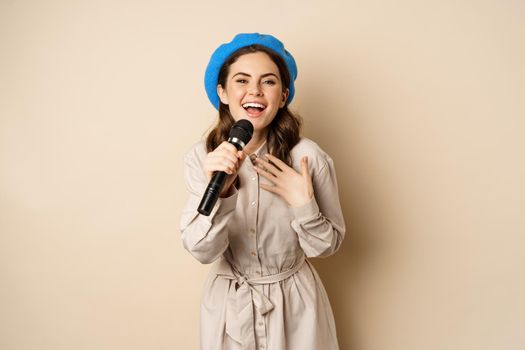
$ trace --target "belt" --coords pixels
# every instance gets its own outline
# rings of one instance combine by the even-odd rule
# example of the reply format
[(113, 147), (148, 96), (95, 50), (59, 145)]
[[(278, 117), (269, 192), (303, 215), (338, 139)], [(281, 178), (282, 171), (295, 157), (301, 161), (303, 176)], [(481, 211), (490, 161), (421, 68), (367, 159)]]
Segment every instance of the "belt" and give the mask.
[(255, 337), (254, 324), (253, 305), (257, 310), (263, 316), (275, 307), (268, 298), (262, 293), (257, 290), (254, 286), (259, 285), (272, 284), (286, 279), (298, 272), (305, 262), (305, 258), (303, 254), (298, 263), (290, 269), (280, 273), (261, 277), (249, 278), (239, 272), (224, 258), (220, 260), (216, 273), (218, 277), (237, 282), (237, 289), (230, 286), (226, 309), (226, 332), (230, 337), (241, 345), (243, 350), (250, 350), (255, 348)]

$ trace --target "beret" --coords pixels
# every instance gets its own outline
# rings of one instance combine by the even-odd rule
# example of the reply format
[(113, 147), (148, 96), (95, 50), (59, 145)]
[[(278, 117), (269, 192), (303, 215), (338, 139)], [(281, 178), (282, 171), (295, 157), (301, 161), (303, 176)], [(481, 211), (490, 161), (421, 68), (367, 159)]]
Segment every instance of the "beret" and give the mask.
[(283, 43), (271, 35), (255, 33), (242, 33), (236, 35), (231, 42), (222, 44), (214, 51), (206, 68), (204, 81), (205, 85), (205, 89), (208, 97), (213, 106), (218, 109), (220, 100), (217, 91), (218, 79), (220, 70), (228, 58), (239, 49), (255, 44), (263, 46), (273, 51), (283, 59), (287, 66), (290, 77), (288, 103), (292, 101), (295, 91), (294, 86), (294, 82), (297, 76), (297, 66), (293, 57), (284, 47)]

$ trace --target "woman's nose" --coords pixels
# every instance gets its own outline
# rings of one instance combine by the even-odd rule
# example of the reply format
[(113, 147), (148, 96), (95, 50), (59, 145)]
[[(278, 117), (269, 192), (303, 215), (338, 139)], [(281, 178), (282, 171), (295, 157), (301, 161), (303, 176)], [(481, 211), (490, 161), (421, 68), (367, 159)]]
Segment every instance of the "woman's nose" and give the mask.
[(259, 84), (255, 84), (251, 86), (250, 87), (248, 92), (253, 95), (256, 96), (261, 96), (262, 94), (262, 90), (260, 88)]

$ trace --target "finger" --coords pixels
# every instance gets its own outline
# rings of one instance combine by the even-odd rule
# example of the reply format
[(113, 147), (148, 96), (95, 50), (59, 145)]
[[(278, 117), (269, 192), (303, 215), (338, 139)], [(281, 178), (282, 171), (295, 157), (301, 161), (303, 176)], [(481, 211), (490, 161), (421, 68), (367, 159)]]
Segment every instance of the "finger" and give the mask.
[(235, 157), (238, 151), (236, 147), (230, 143), (225, 141), (219, 145), (214, 151), (220, 152), (222, 153), (224, 152), (230, 154)]
[(258, 156), (260, 157), (255, 157), (253, 160), (253, 162), (257, 163), (262, 167), (267, 168), (270, 166), (268, 165), (273, 165), (270, 161), (269, 159), (265, 158), (265, 156)]
[(229, 173), (231, 173), (235, 170), (237, 169), (237, 162), (223, 157), (211, 157), (206, 164), (205, 167), (207, 171), (225, 171)]
[(268, 172), (274, 176), (278, 176), (281, 171), (280, 169), (279, 169), (271, 163), (261, 158), (257, 158), (256, 160), (256, 164), (260, 165), (260, 167), (265, 169)]
[(241, 151), (237, 151), (236, 157), (236, 169), (239, 170), (243, 163), (246, 157), (246, 155)]
[(234, 155), (232, 155), (226, 152), (215, 152), (210, 154), (209, 155), (208, 157), (210, 162), (221, 163), (227, 162), (232, 164), (236, 164), (238, 162), (238, 158)]
[(301, 173), (303, 177), (305, 177), (309, 176), (308, 169), (308, 158), (307, 156), (303, 156), (301, 160)]
[[(236, 169), (238, 165), (237, 166), (238, 161), (223, 157), (212, 157), (207, 160), (205, 166), (209, 168), (223, 167), (227, 167), (232, 169)], [(220, 170), (218, 169), (213, 169), (216, 170)]]
[(224, 141), (216, 148), (226, 149), (232, 152), (233, 153), (237, 153), (237, 149), (232, 143), (225, 141)]
[(239, 164), (241, 165), (248, 156), (247, 154), (242, 151), (238, 151), (237, 156)]
[(303, 179), (305, 179), (306, 183), (306, 186), (310, 199), (313, 195), (313, 189), (312, 178), (309, 172), (309, 160), (307, 156), (302, 157), (301, 167), (301, 171)]
[(254, 166), (254, 168), (258, 174), (264, 177), (270, 181), (275, 183), (277, 179), (276, 178), (275, 176), (264, 169), (260, 167), (256, 166)]
[(281, 192), (278, 187), (265, 184), (261, 183), (260, 186), (263, 189), (270, 192), (280, 195), (280, 191)]
[(235, 153), (231, 153), (227, 150), (221, 149), (223, 150), (217, 150), (211, 153), (210, 152), (210, 157), (217, 159), (227, 159), (232, 162), (235, 163), (238, 161), (237, 154)]
[(232, 174), (235, 172), (235, 168), (232, 167), (225, 164), (215, 164), (214, 166), (210, 167), (211, 168), (207, 170), (213, 172), (221, 171), (226, 172), (226, 173), (231, 175)]
[(274, 164), (275, 166), (284, 171), (285, 169), (289, 169), (290, 167), (284, 162), (278, 158), (270, 154), (265, 154), (266, 158), (270, 160), (270, 162)]
[(225, 144), (221, 144), (218, 148), (217, 146), (216, 151), (223, 153), (227, 153), (233, 155), (231, 156), (236, 156), (236, 155), (238, 152), (237, 148), (236, 148), (231, 144), (227, 143)]

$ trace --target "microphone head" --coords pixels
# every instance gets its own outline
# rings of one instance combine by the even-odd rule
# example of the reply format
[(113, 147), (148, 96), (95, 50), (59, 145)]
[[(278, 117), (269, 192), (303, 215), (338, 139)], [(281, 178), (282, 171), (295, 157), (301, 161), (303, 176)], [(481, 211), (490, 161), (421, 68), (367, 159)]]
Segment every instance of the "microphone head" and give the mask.
[(252, 137), (254, 128), (252, 123), (248, 120), (242, 119), (236, 122), (232, 127), (230, 131), (229, 136), (228, 142), (234, 144), (238, 150), (241, 150), (248, 144)]

